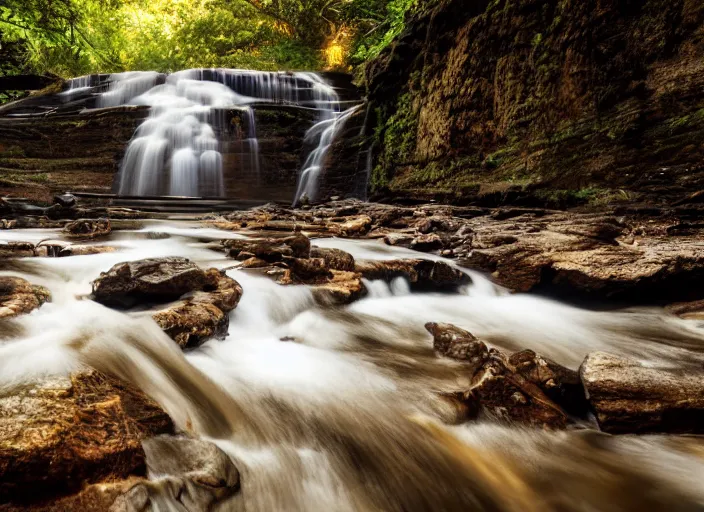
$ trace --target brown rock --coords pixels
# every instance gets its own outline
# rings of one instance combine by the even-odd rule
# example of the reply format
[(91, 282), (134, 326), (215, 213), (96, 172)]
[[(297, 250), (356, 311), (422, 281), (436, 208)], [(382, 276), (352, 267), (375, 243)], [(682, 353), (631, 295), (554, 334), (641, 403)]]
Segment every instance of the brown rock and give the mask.
[(154, 301), (159, 302), (175, 299), (188, 292), (202, 289), (209, 283), (205, 272), (194, 263), (187, 259), (178, 257), (161, 258), (147, 259), (117, 264), (107, 272), (102, 273), (93, 283), (93, 294), (96, 301), (109, 306), (122, 307), (130, 307), (138, 302)]
[(339, 225), (340, 233), (344, 236), (357, 236), (365, 234), (370, 228), (373, 220), (367, 215), (361, 215)]
[(167, 415), (156, 405), (140, 393), (96, 372), (83, 372), (68, 378), (45, 379), (0, 397), (0, 501), (22, 506), (79, 491), (84, 483), (107, 482), (124, 479), (144, 472), (144, 453), (141, 446), (141, 440), (154, 434), (172, 431), (172, 425)]
[(637, 433), (658, 432), (703, 434), (704, 430), (704, 372), (701, 368), (691, 369), (662, 369), (644, 365), (636, 361), (601, 352), (588, 354), (580, 369), (580, 375), (600, 427), (604, 431), (614, 433)]
[(305, 258), (309, 257), (310, 249), (310, 241), (304, 234), (298, 234), (294, 236), (279, 238), (247, 239), (234, 239), (222, 241), (222, 244), (228, 252), (229, 257), (237, 259), (241, 252), (249, 253), (245, 259), (255, 256), (269, 262), (281, 261), (284, 256), (300, 258)]
[(582, 416), (586, 414), (588, 406), (584, 389), (578, 372), (565, 367), (530, 350), (523, 350), (510, 355), (508, 362), (515, 370), (519, 374), (529, 381), (536, 385), (553, 401), (566, 411), (574, 415)]
[(69, 245), (71, 246), (64, 247), (58, 252), (58, 256), (61, 257), (88, 255), (116, 252), (116, 247), (106, 246), (84, 245)]
[(14, 258), (31, 257), (36, 255), (35, 246), (29, 242), (10, 242), (6, 244), (0, 244), (0, 259), (7, 258)]
[(336, 270), (353, 272), (355, 268), (355, 262), (354, 257), (350, 254), (337, 248), (328, 248), (312, 247), (310, 253), (310, 258), (321, 258), (325, 261), (326, 265), (329, 269)]
[(30, 312), (50, 300), (51, 296), (49, 291), (45, 288), (37, 285), (33, 285), (24, 279), (17, 277), (0, 276), (0, 318), (7, 318)]
[(341, 305), (348, 304), (364, 296), (366, 290), (363, 283), (361, 273), (333, 270), (331, 272), (332, 276), (324, 283), (313, 286), (313, 293), (314, 297), (319, 304), (326, 305)]
[(428, 323), (424, 326), (433, 336), (434, 349), (440, 354), (466, 363), (466, 370), (472, 383), (468, 390), (443, 397), (447, 399), (459, 400), (464, 403), (467, 414), (487, 414), (492, 417), (508, 421), (549, 428), (564, 428), (569, 422), (566, 413), (545, 394), (540, 387), (522, 375), (509, 361), (506, 357), (494, 349), (488, 349), (485, 343), (479, 340), (469, 332), (450, 324)]
[(215, 269), (209, 269), (206, 273), (208, 284), (203, 291), (197, 291), (191, 295), (153, 314), (152, 317), (163, 330), (183, 348), (192, 348), (198, 346), (208, 339), (215, 337), (220, 338), (226, 336), (229, 325), (229, 312), (236, 307), (242, 295), (242, 289), (238, 282)]
[(443, 240), (436, 234), (431, 233), (429, 234), (421, 235), (414, 238), (411, 243), (410, 248), (418, 251), (427, 252), (443, 248)]
[(108, 235), (112, 230), (110, 220), (106, 218), (99, 219), (80, 219), (69, 223), (65, 225), (63, 231), (68, 237), (75, 238), (95, 238)]
[(369, 280), (379, 279), (390, 281), (397, 277), (404, 277), (413, 285), (420, 288), (429, 288), (450, 289), (472, 282), (468, 276), (445, 262), (420, 259), (405, 259), (401, 260), (360, 260), (356, 262), (355, 270)]
[(487, 346), (467, 331), (451, 324), (430, 322), (425, 324), (425, 328), (433, 335), (434, 341), (434, 349), (442, 355), (455, 359), (465, 361), (471, 364), (473, 368), (478, 369), (489, 359), (489, 352)]

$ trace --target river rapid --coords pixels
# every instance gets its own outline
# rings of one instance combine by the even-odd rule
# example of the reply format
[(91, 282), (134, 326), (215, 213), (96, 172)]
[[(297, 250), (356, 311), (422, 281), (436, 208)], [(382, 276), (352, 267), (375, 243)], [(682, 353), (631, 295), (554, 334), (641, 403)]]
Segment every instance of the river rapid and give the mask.
[[(586, 310), (541, 297), (509, 293), (472, 271), (472, 284), (456, 293), (413, 293), (405, 280), (366, 282), (368, 296), (346, 307), (320, 307), (307, 286), (281, 286), (256, 271), (236, 269), (236, 262), (206, 247), (207, 242), (245, 235), (176, 220), (150, 221), (140, 229), (116, 231), (102, 243), (118, 248), (116, 252), (61, 258), (29, 258), (2, 262), (0, 274), (23, 277), (52, 291), (52, 301), (30, 314), (0, 325), (0, 386), (6, 390), (41, 376), (66, 374), (86, 366), (116, 375), (140, 388), (166, 410), (179, 429), (215, 443), (232, 458), (241, 475), (241, 491), (217, 504), (215, 510), (277, 511), (442, 510), (539, 511), (704, 510), (704, 444), (696, 437), (605, 435), (588, 421), (561, 433), (533, 430), (486, 419), (456, 424), (457, 411), (439, 395), (469, 386), (459, 363), (436, 356), (425, 322), (449, 322), (468, 330), (495, 347), (511, 351), (528, 348), (575, 369), (589, 352), (600, 350), (636, 358), (656, 367), (702, 366), (703, 324), (679, 319), (653, 307), (605, 311)], [(225, 269), (245, 290), (239, 305), (230, 315), (229, 335), (184, 352), (158, 328), (146, 311), (127, 314), (90, 301), (91, 281), (118, 262), (164, 256), (185, 256), (204, 268)], [(312, 239), (313, 245), (340, 248), (360, 259), (433, 257), (371, 240)], [(163, 474), (150, 472), (152, 509), (164, 511), (196, 510), (197, 497), (175, 492)], [(58, 230), (13, 230), (3, 232), (3, 240), (39, 241), (62, 238)], [(147, 453), (148, 466), (160, 455)]]

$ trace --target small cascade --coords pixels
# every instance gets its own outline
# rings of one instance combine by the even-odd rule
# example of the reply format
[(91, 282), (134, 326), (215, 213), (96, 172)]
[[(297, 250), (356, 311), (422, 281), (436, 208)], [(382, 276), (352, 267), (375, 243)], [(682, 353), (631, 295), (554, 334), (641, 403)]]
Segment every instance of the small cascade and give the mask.
[(317, 200), (318, 184), (320, 174), (324, 167), (325, 159), (330, 148), (335, 140), (337, 135), (344, 127), (345, 123), (362, 105), (356, 105), (341, 113), (337, 112), (315, 124), (306, 134), (306, 141), (317, 141), (317, 147), (308, 156), (303, 166), (294, 200), (294, 205), (303, 202), (311, 202)]
[(79, 92), (86, 91), (92, 88), (95, 75), (86, 75), (79, 77), (73, 78), (67, 81), (67, 89), (60, 93), (61, 94), (69, 97)]
[[(97, 102), (98, 107), (113, 107), (121, 105), (143, 105), (151, 107), (149, 116), (138, 128), (127, 149), (121, 166), (117, 188), (119, 195), (138, 196), (164, 195), (198, 197), (222, 197), (225, 192), (222, 157), (217, 136), (230, 130), (231, 111), (240, 110), (243, 120), (247, 123), (246, 132), (241, 134), (243, 144), (247, 149), (250, 167), (259, 179), (260, 166), (259, 143), (256, 130), (255, 107), (256, 103), (272, 103), (316, 109), (318, 121), (306, 136), (319, 146), (308, 158), (301, 176), (308, 196), (316, 195), (312, 188), (315, 184), (310, 167), (320, 166), (333, 137), (351, 111), (340, 113), (340, 102), (337, 93), (322, 77), (314, 73), (265, 72), (223, 69), (192, 69), (167, 75), (155, 72), (129, 72), (110, 75), (107, 91), (102, 93)], [(75, 82), (78, 88), (85, 76)]]

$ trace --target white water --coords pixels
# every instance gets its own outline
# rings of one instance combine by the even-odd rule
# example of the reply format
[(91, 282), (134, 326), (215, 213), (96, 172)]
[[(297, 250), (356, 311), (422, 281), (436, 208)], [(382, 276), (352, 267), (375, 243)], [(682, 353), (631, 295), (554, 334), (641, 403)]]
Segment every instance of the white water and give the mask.
[[(655, 437), (593, 439), (578, 432), (553, 433), (475, 422), (447, 428), (440, 423), (454, 414), (436, 394), (468, 385), (459, 365), (433, 355), (431, 338), (422, 325), (427, 321), (448, 321), (471, 330), (476, 335), (506, 349), (530, 348), (575, 368), (588, 352), (599, 350), (631, 355), (658, 365), (702, 364), (701, 354), (681, 348), (684, 343), (704, 345), (704, 326), (667, 315), (657, 308), (594, 313), (530, 295), (508, 295), (474, 272), (474, 284), (460, 294), (411, 293), (405, 282), (369, 282), (370, 296), (342, 309), (320, 309), (306, 286), (281, 286), (251, 271), (227, 270), (244, 288), (243, 299), (231, 315), (229, 336), (184, 354), (147, 316), (130, 316), (81, 298), (90, 291), (90, 281), (119, 261), (161, 256), (186, 256), (206, 267), (227, 268), (235, 262), (205, 248), (202, 242), (241, 235), (184, 223), (156, 222), (136, 232), (117, 232), (109, 242), (119, 252), (64, 258), (36, 258), (19, 261), (26, 268), (1, 273), (21, 276), (51, 289), (54, 301), (15, 321), (24, 331), (19, 337), (0, 342), (0, 389), (41, 375), (66, 373), (85, 363), (105, 371), (116, 371), (156, 399), (180, 426), (215, 442), (232, 457), (242, 475), (242, 490), (219, 509), (260, 511), (283, 510), (583, 510), (698, 510), (704, 506), (704, 461), (687, 442)], [(359, 258), (390, 259), (420, 254), (371, 241), (313, 240), (314, 245), (342, 248)], [(15, 239), (61, 238), (60, 232), (11, 231)], [(464, 456), (485, 461), (487, 468), (478, 470), (479, 463), (457, 463)], [(525, 489), (506, 477), (509, 466)], [(169, 233), (171, 238), (149, 239), (146, 234)], [(522, 504), (518, 494), (536, 502), (532, 508)], [(655, 500), (638, 507), (645, 495)]]
[(301, 172), (293, 205), (306, 201), (314, 202), (318, 199), (317, 195), (320, 175), (324, 168), (327, 155), (339, 132), (343, 129), (346, 122), (362, 105), (356, 105), (342, 112), (334, 112), (332, 118), (327, 118), (320, 121), (307, 131), (305, 141), (310, 144), (317, 139), (317, 147), (308, 155)]
[[(154, 72), (129, 72), (110, 75), (108, 90), (100, 95), (97, 104), (100, 108), (124, 105), (143, 105), (151, 107), (148, 119), (140, 125), (128, 146), (121, 166), (117, 190), (120, 195), (148, 196), (155, 195), (219, 197), (225, 194), (223, 163), (218, 138), (230, 130), (228, 110), (240, 110), (247, 124), (245, 133), (241, 134), (250, 159), (249, 166), (259, 177), (259, 149), (253, 103), (278, 103), (315, 108), (321, 122), (338, 125), (339, 99), (334, 89), (315, 73), (277, 73), (222, 69), (193, 69), (166, 75)], [(304, 168), (301, 179), (309, 183), (310, 165), (319, 166), (334, 132), (322, 131), (319, 147)], [(72, 80), (68, 92), (85, 89), (90, 82), (90, 76)], [(311, 129), (314, 138), (318, 128)]]

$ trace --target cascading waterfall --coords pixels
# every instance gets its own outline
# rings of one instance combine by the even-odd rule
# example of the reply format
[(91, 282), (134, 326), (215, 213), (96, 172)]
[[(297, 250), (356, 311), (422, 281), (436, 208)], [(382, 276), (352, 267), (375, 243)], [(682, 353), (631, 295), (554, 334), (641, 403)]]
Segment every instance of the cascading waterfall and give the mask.
[(326, 157), (339, 132), (343, 129), (346, 122), (362, 105), (356, 105), (340, 113), (336, 111), (331, 118), (326, 118), (318, 122), (307, 132), (305, 141), (317, 140), (317, 147), (308, 155), (301, 172), (293, 205), (304, 202), (315, 201), (318, 188), (319, 177), (324, 167)]
[[(230, 118), (222, 112), (226, 110), (242, 110), (241, 117), (247, 125), (240, 134), (249, 154), (250, 166), (259, 177), (259, 143), (257, 138), (254, 106), (258, 103), (274, 103), (312, 108), (317, 111), (318, 122), (307, 134), (311, 141), (319, 137), (318, 146), (308, 158), (301, 174), (299, 188), (312, 198), (315, 194), (314, 187), (326, 152), (334, 136), (352, 111), (340, 112), (340, 100), (333, 88), (315, 73), (266, 72), (223, 69), (192, 69), (167, 75), (155, 72), (133, 72), (114, 74), (109, 77), (108, 90), (100, 95), (96, 106), (142, 105), (151, 107), (149, 116), (138, 128), (127, 149), (121, 166), (117, 190), (120, 195), (146, 196), (155, 195), (218, 197), (224, 195), (223, 161), (217, 135), (228, 130)], [(91, 77), (82, 77), (69, 87), (88, 87)]]

